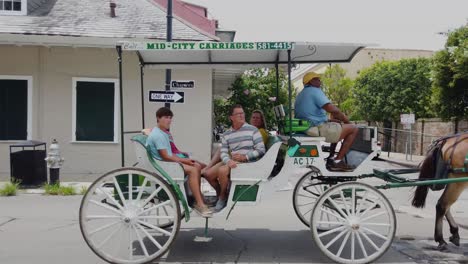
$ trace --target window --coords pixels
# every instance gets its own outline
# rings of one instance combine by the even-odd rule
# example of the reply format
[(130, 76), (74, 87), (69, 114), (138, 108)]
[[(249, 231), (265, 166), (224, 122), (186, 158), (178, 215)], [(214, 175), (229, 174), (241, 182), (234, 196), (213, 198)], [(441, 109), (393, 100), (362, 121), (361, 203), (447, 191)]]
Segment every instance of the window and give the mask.
[(27, 13), (27, 0), (0, 0), (0, 15), (26, 15)]
[(32, 97), (32, 77), (28, 76), (0, 76), (0, 140), (24, 140), (31, 139), (31, 135)]
[(74, 142), (109, 142), (118, 143), (118, 83), (116, 79), (73, 78), (73, 135), (72, 137)]

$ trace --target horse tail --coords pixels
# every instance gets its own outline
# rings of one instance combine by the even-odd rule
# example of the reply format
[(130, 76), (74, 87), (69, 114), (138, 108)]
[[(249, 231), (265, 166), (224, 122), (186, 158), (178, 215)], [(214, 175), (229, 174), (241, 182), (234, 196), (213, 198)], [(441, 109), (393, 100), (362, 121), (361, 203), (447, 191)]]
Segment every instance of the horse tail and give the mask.
[[(419, 180), (424, 180), (431, 179), (435, 177), (435, 160), (439, 152), (440, 146), (436, 146), (430, 150), (426, 156), (426, 157), (420, 166)], [(424, 208), (429, 186), (427, 185), (417, 186), (413, 196), (412, 205), (417, 208)]]

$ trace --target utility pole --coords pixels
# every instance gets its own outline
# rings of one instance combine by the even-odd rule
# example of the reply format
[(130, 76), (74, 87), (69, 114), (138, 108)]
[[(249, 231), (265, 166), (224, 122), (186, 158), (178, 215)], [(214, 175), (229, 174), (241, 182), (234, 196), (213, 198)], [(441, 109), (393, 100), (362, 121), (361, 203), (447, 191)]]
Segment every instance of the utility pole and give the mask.
[[(166, 41), (168, 42), (172, 42), (172, 17), (173, 19), (172, 12), (172, 0), (168, 0), (167, 9), (167, 28)], [(170, 90), (170, 84), (172, 77), (172, 73), (171, 69), (166, 69), (165, 86), (165, 90), (168, 91)], [(166, 102), (164, 106), (170, 108), (171, 104)]]

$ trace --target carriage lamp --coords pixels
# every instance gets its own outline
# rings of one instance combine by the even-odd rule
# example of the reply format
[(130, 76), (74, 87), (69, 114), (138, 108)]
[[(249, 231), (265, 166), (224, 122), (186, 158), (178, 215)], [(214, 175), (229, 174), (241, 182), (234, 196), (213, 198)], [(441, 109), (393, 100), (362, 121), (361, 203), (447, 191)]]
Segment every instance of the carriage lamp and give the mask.
[(49, 180), (49, 184), (54, 184), (59, 183), (59, 171), (65, 159), (60, 156), (60, 148), (58, 143), (56, 139), (53, 139), (53, 140), (49, 148), (48, 156), (44, 159), (47, 163), (47, 167), (49, 168), (50, 179)]

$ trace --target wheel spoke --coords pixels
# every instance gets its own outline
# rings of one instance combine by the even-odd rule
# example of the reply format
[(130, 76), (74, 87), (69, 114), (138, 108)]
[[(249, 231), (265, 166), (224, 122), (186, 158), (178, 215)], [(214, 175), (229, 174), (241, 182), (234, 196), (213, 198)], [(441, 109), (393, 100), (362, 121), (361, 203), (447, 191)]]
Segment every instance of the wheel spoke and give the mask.
[(351, 232), (351, 260), (355, 260), (355, 236), (354, 232)]
[(115, 236), (115, 234), (122, 229), (122, 226), (120, 226), (116, 229), (110, 234), (98, 245), (97, 246), (98, 249), (102, 248), (108, 241)]
[(339, 249), (337, 253), (337, 256), (340, 257), (345, 245), (346, 245), (347, 242), (351, 233), (352, 232), (348, 232), (343, 240)]
[(325, 232), (319, 234), (318, 237), (322, 237), (336, 232), (341, 231), (346, 228), (345, 226), (342, 226), (335, 228)]
[(359, 231), (369, 243), (373, 246), (376, 251), (380, 250), (379, 249), (379, 247), (367, 236), (368, 235), (364, 233), (366, 232)]
[(151, 216), (139, 216), (138, 219), (172, 219), (175, 217), (173, 216), (155, 216), (149, 215)]
[(351, 213), (347, 204), (343, 195), (343, 191), (341, 188), (340, 192), (340, 196), (342, 200), (345, 207), (345, 211), (348, 213)]
[(356, 209), (355, 211), (356, 207), (355, 209), (356, 205), (356, 189), (353, 185), (352, 192), (352, 197), (351, 201), (352, 205), (351, 204), (352, 210), (352, 215), (356, 215)]
[(364, 196), (363, 195), (363, 199), (361, 199), (362, 203), (361, 201), (357, 206), (356, 213), (358, 215), (360, 215), (360, 211), (362, 206), (363, 206), (363, 204), (367, 202), (368, 190), (366, 190)]
[(348, 221), (342, 217), (338, 215), (337, 215), (331, 211), (327, 210), (324, 210), (322, 207), (320, 210), (335, 217), (336, 218), (342, 220), (344, 222)]
[(369, 216), (361, 220), (361, 222), (364, 222), (379, 216), (387, 213), (385, 212), (387, 211), (383, 211), (381, 212), (380, 212), (376, 214)]
[(363, 223), (360, 225), (367, 226), (384, 226), (388, 227), (392, 225), (384, 223)]
[(126, 200), (125, 200), (121, 189), (120, 186), (117, 181), (116, 177), (113, 177), (113, 179), (114, 185), (118, 193), (120, 200), (122, 201), (123, 207), (127, 208)]
[(314, 196), (309, 196), (302, 194), (298, 194), (297, 197), (302, 197), (314, 199), (317, 199), (317, 196), (313, 197)]
[(168, 200), (164, 202), (151, 207), (146, 209), (138, 214), (138, 216), (142, 216), (141, 215), (153, 210), (159, 208), (168, 204), (171, 203), (171, 200)]
[(122, 216), (112, 215), (90, 215), (92, 216), (87, 216), (86, 219), (88, 220), (105, 219), (120, 219), (121, 217)]
[(153, 192), (143, 203), (142, 207), (143, 207), (158, 194), (160, 190), (161, 191), (162, 190), (162, 186), (161, 186), (154, 191)]
[(128, 240), (129, 244), (129, 259), (132, 260), (133, 260), (133, 246), (132, 231), (131, 227), (128, 228), (129, 242)]
[(341, 225), (344, 223), (340, 222), (336, 222), (324, 221), (318, 221), (317, 224), (324, 224), (337, 225)]
[(336, 211), (345, 219), (347, 219), (347, 216), (343, 213), (341, 208), (332, 200), (334, 199), (330, 199), (328, 196), (327, 199), (327, 200), (331, 202), (331, 204), (336, 208), (335, 212)]
[(361, 238), (359, 234), (359, 232), (356, 232), (357, 239), (362, 250), (363, 255), (364, 253), (365, 258), (369, 257), (368, 256), (367, 252), (365, 248)]
[(133, 228), (135, 232), (140, 245), (143, 250), (144, 253), (146, 257), (149, 257), (149, 255), (145, 245), (144, 244), (142, 239), (139, 233), (138, 234), (138, 230), (132, 225), (132, 229)]
[(114, 197), (112, 197), (109, 193), (105, 191), (100, 187), (97, 188), (97, 189), (104, 193), (108, 199), (112, 201), (116, 207), (117, 206), (120, 210), (123, 210), (123, 208), (120, 204), (120, 203), (115, 200)]
[(145, 178), (138, 193), (136, 200), (138, 201), (141, 200), (141, 197), (143, 193), (145, 187), (148, 181), (148, 180), (145, 176)]
[(121, 222), (120, 220), (113, 222), (101, 227), (94, 230), (90, 232), (89, 233), (90, 236), (94, 235), (96, 233), (109, 228)]
[(106, 209), (113, 212), (118, 214), (121, 215), (122, 215), (122, 213), (116, 209), (106, 204), (92, 200), (90, 200), (90, 203), (94, 204), (98, 206)]
[(370, 206), (359, 216), (362, 217), (366, 214), (373, 208), (377, 205), (378, 201), (376, 200), (374, 200), (371, 206)]
[(137, 223), (136, 225), (141, 229), (139, 230), (142, 230), (148, 238), (149, 239), (153, 242), (154, 246), (155, 244), (157, 248), (158, 246), (158, 249), (161, 249), (162, 247), (162, 245), (155, 240), (153, 236), (148, 233), (141, 225)]
[(349, 232), (349, 230), (345, 229), (343, 230), (333, 239), (326, 245), (325, 244), (325, 248), (327, 248), (327, 249), (332, 245), (347, 232)]
[(368, 228), (362, 226), (361, 228), (374, 235), (382, 239), (387, 240), (388, 238)]
[(128, 200), (131, 202), (133, 199), (132, 195), (133, 191), (133, 174), (128, 174)]
[(298, 205), (298, 207), (302, 207), (308, 205), (315, 204), (316, 202), (317, 201), (312, 201), (314, 202), (311, 202), (303, 204)]
[(171, 233), (163, 229), (153, 225), (149, 223), (144, 222), (140, 220), (137, 222), (143, 225), (153, 229), (159, 232), (168, 236), (171, 236)]

